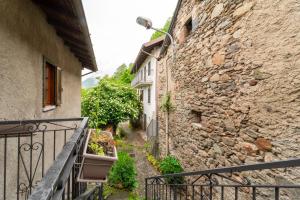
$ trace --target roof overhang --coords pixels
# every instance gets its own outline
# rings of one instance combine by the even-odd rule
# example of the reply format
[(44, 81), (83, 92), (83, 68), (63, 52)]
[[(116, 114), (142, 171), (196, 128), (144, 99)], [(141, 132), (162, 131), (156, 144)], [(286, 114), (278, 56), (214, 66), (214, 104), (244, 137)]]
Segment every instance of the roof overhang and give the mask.
[(43, 11), (46, 15), (48, 23), (52, 25), (55, 29), (58, 36), (62, 38), (64, 42), (78, 59), (82, 63), (82, 67), (89, 69), (93, 71), (97, 71), (97, 67), (93, 49), (88, 28), (83, 7), (81, 0), (33, 0)]
[(143, 63), (149, 55), (147, 54), (151, 54), (151, 53), (154, 48), (162, 45), (165, 38), (165, 36), (162, 36), (158, 38), (149, 42), (143, 44), (134, 63), (134, 65), (131, 71), (132, 74), (137, 72)]

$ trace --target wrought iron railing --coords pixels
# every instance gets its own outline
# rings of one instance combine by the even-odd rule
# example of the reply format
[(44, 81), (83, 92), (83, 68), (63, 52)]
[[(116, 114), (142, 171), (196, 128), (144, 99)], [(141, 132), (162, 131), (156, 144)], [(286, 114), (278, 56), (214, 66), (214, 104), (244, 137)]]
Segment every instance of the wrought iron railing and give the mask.
[[(293, 160), (280, 161), (232, 167), (193, 172), (189, 172), (146, 178), (145, 194), (146, 200), (162, 200), (197, 199), (202, 200), (223, 199), (233, 200), (242, 199), (240, 200), (249, 199), (273, 199), (277, 200), (282, 199), (289, 199), (293, 200), (300, 199), (300, 184), (299, 177), (292, 178), (292, 174), (299, 174), (300, 159), (291, 159)], [(285, 181), (272, 181), (271, 177), (259, 183), (251, 177), (257, 173), (256, 175), (260, 176), (261, 171), (269, 170), (267, 174), (271, 174), (282, 175), (291, 182)], [(262, 175), (262, 177), (268, 177)]]
[(81, 161), (81, 154), (83, 147), (83, 143), (86, 137), (88, 118), (70, 118), (68, 119), (50, 119), (17, 121), (0, 121), (0, 200), (9, 200), (14, 199), (18, 200), (27, 199), (37, 199), (41, 200), (48, 199), (74, 199), (86, 191), (87, 184), (77, 183), (76, 180), (79, 169), (78, 163)]

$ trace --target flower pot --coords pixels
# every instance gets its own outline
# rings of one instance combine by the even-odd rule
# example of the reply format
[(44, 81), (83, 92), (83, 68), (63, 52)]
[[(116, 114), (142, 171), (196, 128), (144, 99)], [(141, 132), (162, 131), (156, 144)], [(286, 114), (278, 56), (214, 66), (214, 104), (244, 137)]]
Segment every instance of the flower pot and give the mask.
[[(90, 130), (88, 134), (83, 153), (83, 158), (80, 169), (78, 180), (80, 182), (105, 182), (110, 169), (114, 163), (118, 158), (117, 157), (117, 153), (115, 145), (113, 148), (112, 156), (102, 156), (94, 154), (88, 153), (88, 146), (92, 132), (92, 130)], [(103, 131), (100, 133), (108, 135), (111, 138), (113, 138), (111, 133), (106, 131)]]

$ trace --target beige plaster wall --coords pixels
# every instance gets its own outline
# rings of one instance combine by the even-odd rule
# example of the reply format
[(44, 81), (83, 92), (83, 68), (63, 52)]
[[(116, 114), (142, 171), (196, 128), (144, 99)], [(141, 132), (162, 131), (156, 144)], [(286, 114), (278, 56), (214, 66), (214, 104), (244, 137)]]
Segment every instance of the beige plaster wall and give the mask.
[[(57, 36), (53, 27), (47, 23), (45, 14), (34, 4), (29, 0), (0, 0), (0, 120), (16, 120), (29, 119), (52, 118), (80, 117), (81, 64), (65, 45), (61, 38)], [(62, 98), (62, 105), (51, 111), (43, 112), (42, 97), (43, 99), (43, 59), (44, 56), (48, 59), (55, 65), (62, 68), (62, 85), (63, 89)], [(7, 169), (6, 200), (16, 199), (17, 171), (18, 152), (17, 139), (11, 138), (7, 140)], [(53, 142), (53, 133), (45, 134), (45, 172), (52, 163), (54, 143)], [(3, 200), (3, 194), (4, 186), (3, 182), (4, 144), (4, 139), (0, 137), (0, 199)], [(58, 132), (56, 136), (56, 156), (62, 148), (64, 139), (63, 133)], [(28, 184), (24, 169), (21, 165), (20, 170), (20, 183)], [(34, 184), (41, 179), (41, 162), (39, 165), (36, 176), (34, 180)], [(27, 168), (29, 166), (29, 154), (24, 151), (24, 157)], [(33, 155), (33, 164), (37, 162), (38, 152), (34, 150)], [(41, 141), (41, 134), (34, 136), (34, 142)], [(29, 143), (29, 138), (21, 138), (21, 143)], [(20, 199), (25, 199), (26, 193), (20, 194)]]
[[(77, 58), (72, 54), (61, 38), (57, 36), (54, 28), (47, 23), (45, 15), (38, 7), (28, 0), (11, 0), (7, 1), (0, 1), (0, 74), (0, 120), (9, 120), (47, 118), (70, 117), (80, 117), (80, 99), (81, 77), (81, 65)], [(42, 111), (43, 61), (43, 56), (50, 60), (53, 64), (63, 69), (62, 80), (62, 85), (63, 89), (62, 98), (62, 105), (54, 110), (47, 112)]]

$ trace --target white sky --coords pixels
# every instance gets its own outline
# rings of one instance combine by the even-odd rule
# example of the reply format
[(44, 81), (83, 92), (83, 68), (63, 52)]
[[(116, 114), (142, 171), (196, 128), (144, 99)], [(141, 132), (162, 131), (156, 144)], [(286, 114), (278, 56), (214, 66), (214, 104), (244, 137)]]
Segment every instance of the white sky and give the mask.
[(83, 3), (91, 37), (99, 71), (100, 75), (108, 74), (112, 75), (117, 67), (124, 63), (128, 64), (134, 61), (142, 44), (149, 40), (153, 32), (152, 30), (148, 30), (136, 24), (136, 18), (139, 16), (143, 16), (151, 19), (154, 27), (162, 27), (168, 18), (172, 16), (176, 6), (177, 0), (83, 0)]

